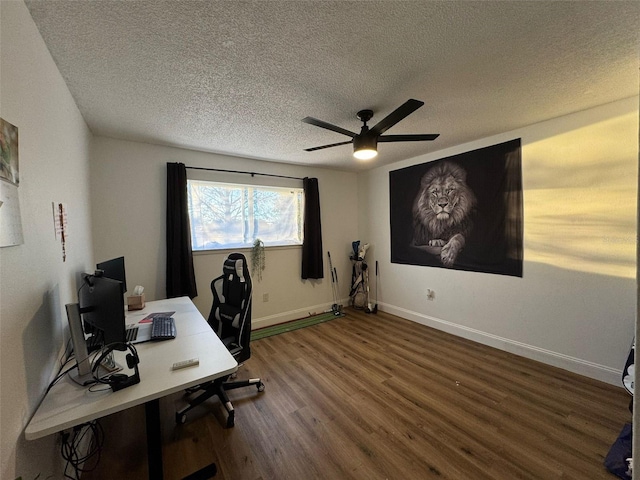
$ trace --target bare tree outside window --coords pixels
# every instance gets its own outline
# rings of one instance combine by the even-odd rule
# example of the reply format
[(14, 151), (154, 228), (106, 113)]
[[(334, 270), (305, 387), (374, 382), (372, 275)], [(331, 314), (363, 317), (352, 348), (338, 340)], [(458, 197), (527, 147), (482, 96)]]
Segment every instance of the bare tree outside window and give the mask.
[(193, 250), (203, 250), (245, 247), (250, 248), (257, 237), (267, 246), (282, 245), (302, 245), (303, 197), (303, 188), (288, 188), (230, 184), (192, 180), (188, 180), (189, 212), (191, 224)]

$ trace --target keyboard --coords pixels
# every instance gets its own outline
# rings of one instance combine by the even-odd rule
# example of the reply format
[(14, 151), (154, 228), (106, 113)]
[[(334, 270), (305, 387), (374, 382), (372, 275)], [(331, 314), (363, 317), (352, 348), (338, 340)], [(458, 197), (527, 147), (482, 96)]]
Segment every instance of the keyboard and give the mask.
[(134, 327), (132, 328), (128, 328), (125, 330), (126, 338), (126, 342), (132, 342), (136, 341), (138, 332), (138, 327)]
[(152, 322), (151, 335), (151, 340), (163, 340), (174, 339), (176, 336), (176, 330), (175, 323), (173, 317), (154, 317)]

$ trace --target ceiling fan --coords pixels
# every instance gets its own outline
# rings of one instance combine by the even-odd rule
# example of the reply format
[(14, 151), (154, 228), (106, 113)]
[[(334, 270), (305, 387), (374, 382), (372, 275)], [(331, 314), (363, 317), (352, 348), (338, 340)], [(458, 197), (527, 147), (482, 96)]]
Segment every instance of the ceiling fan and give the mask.
[(354, 155), (357, 159), (366, 160), (373, 158), (377, 155), (377, 142), (431, 141), (437, 138), (440, 134), (422, 134), (390, 135), (382, 136), (383, 133), (422, 106), (424, 102), (414, 99), (410, 99), (371, 128), (366, 124), (373, 116), (373, 110), (361, 110), (355, 116), (364, 123), (359, 134), (311, 117), (306, 117), (301, 121), (310, 124), (352, 137), (352, 140), (336, 143), (305, 149), (305, 151), (313, 151), (353, 143), (354, 147)]

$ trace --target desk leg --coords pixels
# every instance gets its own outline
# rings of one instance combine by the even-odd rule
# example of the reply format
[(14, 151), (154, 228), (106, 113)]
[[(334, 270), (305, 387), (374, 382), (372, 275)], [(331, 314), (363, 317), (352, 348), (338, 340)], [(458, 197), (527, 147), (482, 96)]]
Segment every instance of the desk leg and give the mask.
[(161, 431), (159, 398), (145, 403), (146, 424), (148, 465), (148, 478), (151, 480), (163, 480), (163, 474), (162, 449)]

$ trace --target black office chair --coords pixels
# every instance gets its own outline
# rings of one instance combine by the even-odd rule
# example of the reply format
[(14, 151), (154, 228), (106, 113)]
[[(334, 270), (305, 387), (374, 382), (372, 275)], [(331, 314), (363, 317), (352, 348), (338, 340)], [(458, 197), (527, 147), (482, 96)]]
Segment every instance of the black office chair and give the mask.
[[(245, 256), (239, 253), (231, 253), (224, 262), (222, 275), (210, 282), (213, 295), (213, 303), (208, 322), (236, 360), (240, 363), (250, 358), (251, 315), (252, 297), (252, 285)], [(263, 392), (265, 387), (259, 378), (240, 381), (227, 381), (236, 375), (234, 374), (187, 389), (188, 395), (200, 391), (199, 395), (189, 402), (189, 405), (176, 412), (176, 422), (182, 424), (186, 422), (187, 412), (211, 397), (217, 396), (228, 412), (226, 428), (234, 427), (234, 408), (227, 395), (226, 391), (249, 386), (256, 386), (259, 392)]]

